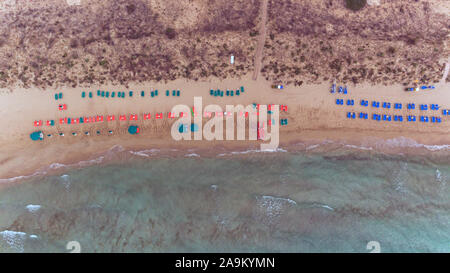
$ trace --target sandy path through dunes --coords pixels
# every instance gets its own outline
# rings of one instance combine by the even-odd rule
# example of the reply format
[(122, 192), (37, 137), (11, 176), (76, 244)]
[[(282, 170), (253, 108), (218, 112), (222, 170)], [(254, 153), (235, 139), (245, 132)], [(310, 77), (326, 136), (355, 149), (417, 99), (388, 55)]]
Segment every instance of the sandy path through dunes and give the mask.
[(262, 8), (261, 19), (261, 23), (259, 36), (257, 49), (255, 57), (254, 66), (254, 71), (252, 79), (257, 80), (259, 74), (261, 69), (262, 60), (265, 41), (266, 35), (266, 30), (267, 12), (268, 0), (264, 0), (263, 3)]

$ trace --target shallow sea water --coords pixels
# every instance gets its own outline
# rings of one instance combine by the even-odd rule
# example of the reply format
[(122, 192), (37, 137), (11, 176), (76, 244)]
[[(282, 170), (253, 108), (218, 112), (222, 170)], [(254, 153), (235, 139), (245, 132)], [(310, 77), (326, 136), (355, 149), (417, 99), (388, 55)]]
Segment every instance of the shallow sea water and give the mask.
[(58, 170), (46, 176), (37, 176), (18, 183), (13, 183), (0, 190), (0, 252), (67, 252), (67, 242), (78, 241), (82, 252), (369, 252), (366, 247), (369, 241), (378, 241), (382, 252), (450, 252), (450, 161), (445, 157), (435, 161), (433, 154), (416, 156), (389, 155), (347, 147), (339, 150), (320, 150), (313, 152), (318, 146), (312, 146), (301, 151), (282, 150), (272, 153), (243, 152), (225, 153), (207, 157), (190, 150), (182, 156), (173, 156), (156, 150), (136, 151), (118, 151), (114, 160), (81, 167), (56, 166)]

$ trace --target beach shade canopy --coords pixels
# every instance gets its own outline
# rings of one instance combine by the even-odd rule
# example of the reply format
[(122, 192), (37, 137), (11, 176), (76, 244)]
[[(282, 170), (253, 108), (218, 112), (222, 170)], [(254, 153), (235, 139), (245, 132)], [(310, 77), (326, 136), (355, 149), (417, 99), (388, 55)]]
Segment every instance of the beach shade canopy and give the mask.
[(43, 140), (43, 135), (42, 131), (38, 131), (34, 132), (30, 134), (30, 138), (34, 141)]
[(181, 133), (185, 133), (189, 131), (188, 128), (189, 127), (185, 124), (180, 124), (178, 131)]
[(199, 128), (197, 124), (193, 123), (192, 122), (190, 129), (192, 132), (197, 132)]
[(134, 125), (131, 125), (130, 127), (129, 125), (128, 132), (133, 135), (138, 134), (140, 130), (138, 126)]

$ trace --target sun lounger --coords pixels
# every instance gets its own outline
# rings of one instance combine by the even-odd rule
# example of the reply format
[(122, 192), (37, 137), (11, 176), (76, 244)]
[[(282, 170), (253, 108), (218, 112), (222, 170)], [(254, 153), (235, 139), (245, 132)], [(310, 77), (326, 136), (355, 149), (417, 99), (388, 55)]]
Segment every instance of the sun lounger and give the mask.
[(92, 92), (89, 92), (89, 98), (92, 98), (93, 96)]
[(49, 126), (54, 126), (55, 123), (54, 120), (47, 120), (46, 125)]
[(220, 96), (223, 97), (224, 93), (223, 91), (220, 91)]
[(391, 109), (389, 108), (391, 108), (391, 104), (387, 102), (383, 102), (383, 108)]
[(180, 90), (177, 90), (177, 95), (179, 98), (180, 94)]
[(408, 121), (411, 122), (415, 122), (416, 120), (416, 116), (414, 116), (410, 115), (409, 117), (408, 115)]
[(154, 93), (155, 92), (151, 91), (151, 97), (154, 97)]
[(115, 92), (113, 92), (115, 91), (111, 92), (111, 98), (114, 98), (115, 96)]
[(420, 122), (428, 122), (429, 120), (427, 116), (420, 116)]
[(55, 100), (58, 100), (58, 94), (55, 93), (54, 98), (55, 96)]
[(338, 91), (338, 93), (342, 93), (343, 91), (343, 87), (341, 86), (339, 86)]
[(383, 120), (386, 121), (391, 121), (392, 119), (391, 115), (383, 115)]
[(436, 121), (437, 123), (441, 123), (441, 118), (440, 117), (436, 117)]
[(431, 104), (430, 107), (431, 110), (439, 110), (439, 105), (437, 104)]
[(431, 122), (434, 123), (436, 122), (436, 119), (433, 115), (431, 118)]
[(107, 99), (109, 96), (109, 91), (106, 91), (105, 96)]
[(105, 91), (102, 91), (101, 93), (101, 97), (105, 97)]
[(63, 98), (63, 93), (59, 93), (59, 94), (58, 98), (61, 99)]
[(244, 93), (244, 87), (242, 85), (240, 88), (241, 93)]
[(158, 96), (158, 90), (155, 90), (154, 92), (155, 96)]
[(354, 100), (348, 99), (347, 101), (347, 105), (354, 105)]
[(80, 124), (84, 123), (84, 118), (82, 117), (79, 118), (79, 122)]
[(85, 98), (86, 97), (86, 93), (83, 91), (81, 95), (82, 98)]
[(133, 91), (129, 91), (129, 97), (132, 97), (133, 95)]
[(415, 108), (415, 104), (414, 103), (410, 103), (407, 105), (407, 109), (412, 110), (416, 109)]
[(99, 90), (97, 90), (97, 96), (100, 96), (101, 95), (101, 91)]
[(126, 115), (120, 115), (119, 118), (120, 121), (126, 121)]
[(423, 110), (428, 110), (428, 105), (422, 104), (420, 106), (420, 110), (425, 111)]
[(230, 96), (234, 96), (234, 91), (232, 89), (230, 92)]
[(239, 96), (240, 95), (240, 91), (238, 90), (236, 90), (236, 95)]
[(372, 101), (372, 107), (379, 108), (379, 104), (381, 103), (374, 101)]
[[(166, 96), (169, 96), (170, 95), (170, 91), (168, 90), (166, 90)], [(211, 91), (211, 95), (213, 95), (213, 94)], [(212, 91), (214, 90), (210, 90)]]
[(67, 124), (71, 124), (71, 120), (72, 122), (71, 118), (67, 118)]
[(394, 105), (394, 109), (400, 109), (398, 110), (402, 109), (402, 104), (400, 103), (395, 103)]

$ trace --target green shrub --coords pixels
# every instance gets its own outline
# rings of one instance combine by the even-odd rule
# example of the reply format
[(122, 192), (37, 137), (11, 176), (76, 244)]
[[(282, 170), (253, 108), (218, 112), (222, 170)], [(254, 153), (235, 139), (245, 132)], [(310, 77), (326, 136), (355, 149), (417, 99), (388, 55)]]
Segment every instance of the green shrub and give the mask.
[(354, 11), (357, 11), (361, 9), (365, 6), (367, 1), (365, 0), (346, 0), (346, 6), (349, 10), (350, 9)]

